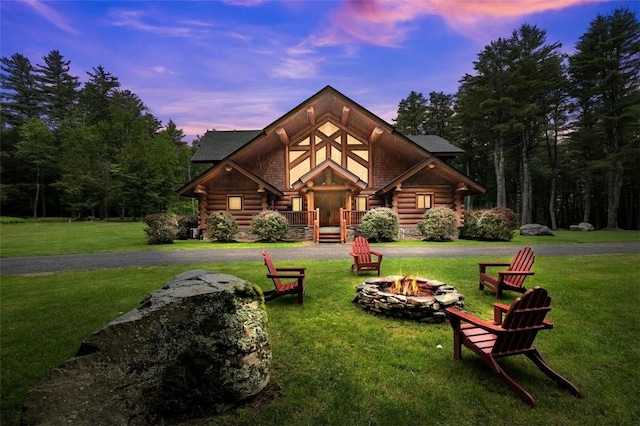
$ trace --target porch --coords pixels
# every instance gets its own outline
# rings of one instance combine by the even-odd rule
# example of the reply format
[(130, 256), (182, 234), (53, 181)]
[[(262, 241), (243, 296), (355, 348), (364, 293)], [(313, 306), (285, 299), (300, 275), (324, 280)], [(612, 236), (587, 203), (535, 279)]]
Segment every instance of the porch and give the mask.
[(367, 211), (347, 210), (341, 207), (339, 210), (339, 226), (320, 226), (320, 222), (319, 217), (320, 213), (320, 209), (305, 211), (279, 211), (287, 220), (291, 228), (302, 227), (313, 227), (313, 243), (345, 243), (347, 240), (348, 228), (352, 226), (356, 226), (361, 224), (363, 218)]

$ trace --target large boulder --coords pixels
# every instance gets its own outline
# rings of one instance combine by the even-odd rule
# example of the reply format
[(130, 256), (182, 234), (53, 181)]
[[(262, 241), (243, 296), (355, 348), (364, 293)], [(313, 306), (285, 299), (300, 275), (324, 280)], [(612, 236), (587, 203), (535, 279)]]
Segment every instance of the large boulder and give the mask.
[(222, 411), (257, 394), (268, 384), (271, 359), (263, 297), (259, 289), (235, 276), (203, 271), (191, 271), (177, 277), (171, 282), (144, 299), (137, 308), (121, 316), (87, 338), (81, 345), (75, 356), (61, 365), (30, 392), (23, 404), (22, 425), (61, 424), (86, 425), (148, 425), (172, 422)]
[(527, 224), (520, 226), (520, 235), (526, 236), (530, 236), (549, 235), (553, 236), (555, 235), (551, 229), (544, 225), (538, 224)]
[(573, 231), (580, 231), (587, 232), (594, 231), (595, 229), (593, 225), (589, 223), (585, 222), (582, 222), (577, 225), (570, 225), (570, 230)]

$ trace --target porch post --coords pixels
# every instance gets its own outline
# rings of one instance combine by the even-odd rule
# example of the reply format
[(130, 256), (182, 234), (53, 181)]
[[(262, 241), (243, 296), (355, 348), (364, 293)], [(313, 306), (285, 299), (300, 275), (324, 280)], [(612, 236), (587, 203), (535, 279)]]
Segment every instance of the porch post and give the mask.
[[(311, 211), (315, 210), (314, 201), (314, 192), (310, 190), (306, 190), (308, 191), (305, 191), (305, 195), (307, 203), (307, 211)], [(314, 224), (309, 222), (308, 226), (313, 226)]]
[(391, 207), (394, 212), (398, 213), (398, 208), (399, 204), (398, 197), (398, 193), (402, 191), (401, 186), (397, 185), (392, 195), (392, 207)]

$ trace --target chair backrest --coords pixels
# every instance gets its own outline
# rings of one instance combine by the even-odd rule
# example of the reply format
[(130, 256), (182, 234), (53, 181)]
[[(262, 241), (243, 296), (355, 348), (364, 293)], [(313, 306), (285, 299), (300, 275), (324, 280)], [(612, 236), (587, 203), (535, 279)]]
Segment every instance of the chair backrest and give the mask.
[(502, 328), (510, 332), (498, 336), (492, 350), (493, 354), (500, 353), (513, 352), (531, 347), (538, 332), (542, 329), (549, 328), (545, 323), (546, 314), (551, 310), (551, 299), (545, 289), (536, 286), (534, 289), (527, 290), (522, 296), (514, 300), (504, 318), (502, 324)]
[[(515, 254), (508, 269), (510, 271), (530, 271), (535, 259), (535, 253), (531, 247), (524, 247)], [(522, 275), (520, 276), (510, 276), (504, 281), (511, 286), (516, 287), (522, 287), (526, 276)]]
[(371, 263), (371, 252), (369, 244), (367, 240), (363, 236), (359, 236), (354, 239), (352, 246), (352, 252), (356, 255), (358, 259), (358, 263)]
[[(264, 262), (270, 275), (274, 275), (278, 273), (275, 266), (270, 256), (267, 251), (268, 250), (263, 250), (263, 254)], [(272, 278), (272, 279), (277, 290), (282, 290), (283, 286), (280, 279), (278, 278)]]

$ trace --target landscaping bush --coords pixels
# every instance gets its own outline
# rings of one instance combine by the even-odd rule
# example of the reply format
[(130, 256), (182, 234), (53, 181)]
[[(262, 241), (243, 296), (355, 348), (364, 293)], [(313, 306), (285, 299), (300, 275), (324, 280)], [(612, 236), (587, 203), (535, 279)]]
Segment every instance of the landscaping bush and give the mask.
[(393, 241), (398, 234), (399, 226), (399, 222), (398, 215), (390, 208), (382, 207), (384, 208), (376, 208), (369, 211), (363, 217), (360, 229), (362, 233), (368, 240), (375, 241)]
[(21, 223), (25, 223), (27, 222), (25, 219), (21, 218), (4, 216), (0, 216), (0, 223), (3, 224)]
[(275, 211), (267, 210), (261, 212), (252, 218), (250, 232), (255, 235), (261, 240), (270, 241), (275, 241), (284, 239), (287, 235), (289, 230), (289, 225), (287, 219), (282, 215)]
[(232, 215), (225, 211), (219, 211), (210, 214), (206, 220), (206, 238), (210, 241), (222, 241), (226, 242), (233, 241), (235, 236), (238, 232), (239, 228), (235, 219)]
[(177, 218), (178, 229), (176, 239), (185, 240), (191, 237), (190, 233), (190, 229), (194, 228), (198, 228), (199, 224), (199, 220), (197, 215), (182, 215)]
[(442, 206), (430, 209), (425, 213), (424, 217), (425, 218), (418, 222), (417, 227), (424, 239), (431, 241), (451, 241), (457, 239), (459, 230), (455, 212), (450, 208)]
[(465, 214), (465, 223), (461, 233), (461, 237), (466, 239), (510, 241), (514, 237), (514, 232), (518, 227), (518, 220), (516, 214), (511, 210), (507, 208), (495, 208), (488, 210), (484, 210), (470, 211)]
[(144, 217), (144, 222), (147, 226), (144, 230), (148, 238), (147, 244), (171, 244), (175, 238), (178, 231), (178, 223), (176, 217), (163, 213), (158, 214), (151, 214)]

